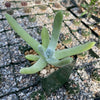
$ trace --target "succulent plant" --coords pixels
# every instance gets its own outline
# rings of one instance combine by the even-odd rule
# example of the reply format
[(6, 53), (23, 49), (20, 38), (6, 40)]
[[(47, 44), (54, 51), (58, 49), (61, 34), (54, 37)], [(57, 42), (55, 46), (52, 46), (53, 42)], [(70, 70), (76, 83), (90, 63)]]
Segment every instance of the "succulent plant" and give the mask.
[(78, 19), (74, 19), (76, 20), (73, 20), (74, 25), (79, 26), (80, 25), (80, 21)]
[(84, 4), (81, 3), (81, 6), (86, 9), (85, 10), (81, 15), (81, 17), (85, 15), (87, 15), (87, 21), (89, 21), (89, 20), (92, 16), (92, 15), (96, 14), (94, 15), (99, 15), (96, 13), (99, 13), (99, 8), (97, 4), (99, 4), (98, 0), (90, 0), (90, 3)]
[(92, 33), (89, 31), (82, 30), (82, 36), (87, 37)]
[(36, 20), (36, 16), (30, 16), (28, 17), (30, 22), (35, 22)]
[(70, 37), (63, 41), (64, 44), (70, 44), (72, 42), (72, 38)]
[(66, 44), (70, 44), (72, 41), (71, 35), (70, 37), (69, 34), (71, 33), (67, 33), (64, 35), (65, 34), (60, 34), (59, 38), (62, 43), (66, 45)]
[(60, 50), (55, 51), (56, 46), (58, 42), (60, 30), (61, 28), (61, 24), (63, 19), (63, 15), (62, 11), (58, 11), (55, 17), (53, 25), (53, 29), (51, 37), (51, 39), (49, 42), (49, 36), (48, 31), (44, 26), (41, 33), (42, 43), (43, 44), (41, 44), (33, 38), (19, 25), (18, 24), (15, 19), (8, 14), (5, 14), (7, 20), (10, 25), (18, 35), (24, 39), (39, 55), (30, 55), (24, 56), (27, 58), (25, 59), (38, 61), (35, 64), (30, 67), (24, 68), (23, 67), (20, 71), (20, 73), (25, 74), (33, 74), (40, 71), (41, 70), (48, 64), (54, 65), (55, 67), (58, 66), (56, 67), (61, 67), (66, 65), (72, 62), (73, 60), (72, 56), (71, 58), (70, 56), (74, 55), (79, 54), (90, 49), (95, 43), (96, 42), (89, 42), (82, 45), (77, 46), (72, 48)]
[(86, 29), (88, 30), (86, 30), (81, 28), (77, 28), (79, 29), (77, 30), (81, 35), (85, 37), (89, 37), (91, 33), (91, 30)]
[(98, 0), (91, 0), (90, 5), (94, 5)]

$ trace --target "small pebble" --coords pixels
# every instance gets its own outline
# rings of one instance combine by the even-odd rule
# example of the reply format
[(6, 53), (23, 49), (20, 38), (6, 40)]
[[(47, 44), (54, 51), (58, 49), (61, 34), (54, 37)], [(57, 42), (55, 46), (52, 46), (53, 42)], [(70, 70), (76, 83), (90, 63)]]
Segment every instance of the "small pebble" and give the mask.
[(41, 72), (40, 70), (40, 73), (45, 75), (47, 72), (46, 68), (45, 70), (44, 68)]

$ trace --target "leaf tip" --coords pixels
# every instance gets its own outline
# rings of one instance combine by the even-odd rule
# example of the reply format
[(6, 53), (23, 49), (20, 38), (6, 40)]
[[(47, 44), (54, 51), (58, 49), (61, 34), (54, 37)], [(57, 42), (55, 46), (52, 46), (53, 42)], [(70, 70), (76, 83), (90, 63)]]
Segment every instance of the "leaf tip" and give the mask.
[(23, 67), (22, 69), (20, 69), (19, 73), (24, 74), (25, 74)]
[(97, 42), (91, 42), (91, 47), (93, 47), (96, 43)]
[(25, 58), (28, 59), (29, 57), (29, 55), (25, 55)]

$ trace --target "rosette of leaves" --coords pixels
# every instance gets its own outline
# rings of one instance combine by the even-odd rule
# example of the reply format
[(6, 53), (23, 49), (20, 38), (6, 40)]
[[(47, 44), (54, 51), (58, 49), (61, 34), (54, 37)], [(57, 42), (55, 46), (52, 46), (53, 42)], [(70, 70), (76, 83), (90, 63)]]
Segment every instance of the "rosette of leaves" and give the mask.
[(56, 46), (58, 42), (61, 26), (62, 21), (63, 19), (63, 15), (62, 11), (58, 11), (55, 17), (53, 25), (53, 29), (50, 41), (49, 38), (49, 36), (48, 31), (44, 26), (41, 33), (42, 43), (43, 44), (41, 44), (29, 35), (15, 20), (15, 19), (8, 14), (5, 14), (7, 20), (10, 25), (18, 35), (24, 39), (36, 52), (37, 53), (39, 54), (37, 55), (25, 55), (26, 59), (33, 61), (38, 61), (35, 64), (30, 67), (22, 68), (20, 71), (20, 73), (25, 74), (33, 74), (40, 71), (48, 64), (54, 65), (56, 67), (61, 67), (66, 65), (72, 62), (73, 60), (72, 56), (71, 58), (70, 56), (74, 55), (79, 54), (90, 49), (95, 43), (96, 42), (89, 42), (82, 45), (77, 46), (72, 48), (60, 50), (55, 51)]
[(63, 44), (69, 44), (73, 41), (72, 40), (71, 36), (68, 35), (71, 33), (66, 33), (65, 37), (63, 34), (60, 34), (60, 39)]
[(70, 37), (63, 41), (64, 44), (70, 44), (72, 42), (72, 38)]
[(82, 16), (86, 14), (87, 14), (88, 21), (92, 16), (92, 14), (96, 14), (96, 11), (98, 12), (99, 10), (97, 11), (98, 7), (97, 9), (96, 4), (97, 2), (98, 4), (98, 0), (91, 0), (89, 4), (81, 4), (82, 7), (86, 9), (86, 11), (85, 11), (80, 15)]
[(35, 22), (36, 20), (36, 16), (30, 16), (28, 17), (30, 22)]
[(92, 32), (86, 31), (82, 31), (82, 35), (85, 37), (88, 37), (91, 33)]
[(94, 5), (98, 0), (91, 0), (90, 5)]
[(90, 31), (83, 29), (80, 30), (82, 36), (87, 37), (91, 34), (91, 31), (89, 30)]
[(59, 38), (62, 43), (65, 44), (70, 44), (72, 42), (72, 38), (68, 35), (71, 33), (66, 33), (66, 35), (62, 34), (60, 34)]
[(73, 21), (74, 25), (79, 26), (81, 22), (79, 21), (81, 20), (76, 19), (74, 20)]
[(70, 13), (68, 12), (64, 12), (63, 14), (67, 17), (69, 17)]

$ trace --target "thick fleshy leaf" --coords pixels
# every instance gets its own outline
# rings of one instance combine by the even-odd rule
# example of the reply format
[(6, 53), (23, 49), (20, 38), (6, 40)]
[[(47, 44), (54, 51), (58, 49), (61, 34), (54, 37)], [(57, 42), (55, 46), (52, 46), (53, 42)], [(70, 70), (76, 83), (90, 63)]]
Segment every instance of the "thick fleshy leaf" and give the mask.
[(28, 54), (30, 55), (26, 55), (25, 58), (28, 60), (32, 61), (36, 61), (40, 58), (39, 57), (38, 55)]
[(57, 59), (61, 59), (66, 57), (74, 55), (79, 54), (90, 49), (91, 48), (95, 45), (95, 42), (90, 42), (86, 43), (82, 45), (77, 46), (72, 48), (61, 50), (59, 50), (55, 52), (55, 56)]
[(71, 63), (73, 60), (73, 58), (69, 57), (59, 60), (55, 58), (47, 59), (47, 61), (48, 63), (57, 67), (61, 67)]
[(58, 42), (59, 34), (60, 34), (61, 24), (63, 19), (63, 15), (62, 11), (60, 11), (56, 14), (53, 25), (53, 29), (51, 38), (48, 48), (50, 48), (54, 51)]
[(5, 14), (6, 18), (8, 21), (8, 22), (12, 28), (13, 28), (16, 33), (18, 33), (18, 35), (26, 41), (37, 53), (39, 53), (38, 49), (38, 45), (40, 45), (39, 42), (38, 42), (34, 39), (21, 27), (16, 21), (13, 17), (8, 14)]
[(45, 52), (45, 55), (46, 59), (49, 59), (53, 57), (54, 51), (52, 49), (48, 48), (47, 49)]
[(48, 31), (44, 26), (41, 33), (42, 43), (42, 44), (46, 49), (48, 47), (49, 41), (49, 36)]
[(71, 63), (73, 60), (73, 58), (69, 57), (63, 59), (58, 61), (59, 62), (57, 62), (53, 64), (57, 67), (61, 67), (66, 66), (66, 65)]
[(40, 53), (40, 55), (44, 57), (45, 56), (44, 52), (46, 51), (43, 49), (46, 49), (42, 47), (44, 46), (40, 45), (39, 44), (38, 49)]
[(80, 15), (83, 16), (89, 12), (85, 11)]
[(38, 72), (43, 69), (46, 65), (47, 64), (45, 60), (41, 57), (35, 64), (30, 67), (22, 68), (20, 71), (21, 74), (33, 74), (37, 72)]
[(57, 62), (60, 61), (54, 57), (50, 57), (52, 58), (47, 58), (46, 60), (49, 64), (53, 65)]

